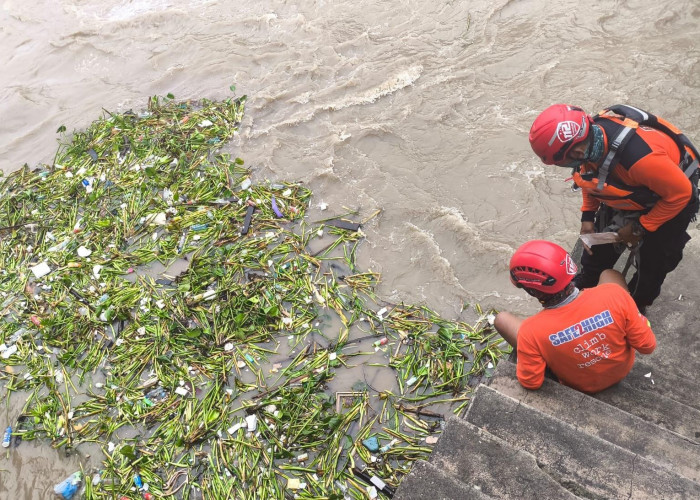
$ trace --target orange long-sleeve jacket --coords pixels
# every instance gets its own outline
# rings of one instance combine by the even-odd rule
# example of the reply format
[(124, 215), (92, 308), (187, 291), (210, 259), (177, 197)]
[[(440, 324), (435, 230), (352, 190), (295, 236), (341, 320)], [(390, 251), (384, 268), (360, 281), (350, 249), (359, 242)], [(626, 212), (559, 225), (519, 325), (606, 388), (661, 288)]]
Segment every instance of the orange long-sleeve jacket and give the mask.
[[(647, 231), (654, 231), (664, 223), (677, 215), (689, 203), (692, 193), (692, 185), (678, 165), (680, 161), (680, 151), (671, 137), (653, 128), (641, 126), (636, 129), (636, 133), (621, 153), (619, 163), (611, 171), (607, 178), (617, 179), (628, 186), (645, 186), (661, 197), (648, 212), (640, 217), (640, 222)], [(601, 126), (604, 132), (605, 150), (607, 155), (609, 141), (622, 126), (620, 118), (607, 116), (597, 120), (596, 124)], [(582, 190), (583, 195), (582, 212), (596, 211), (602, 201), (595, 197), (595, 191), (585, 186)], [(596, 171), (591, 164), (582, 166), (581, 174), (591, 173)], [(608, 204), (614, 207), (614, 203)]]

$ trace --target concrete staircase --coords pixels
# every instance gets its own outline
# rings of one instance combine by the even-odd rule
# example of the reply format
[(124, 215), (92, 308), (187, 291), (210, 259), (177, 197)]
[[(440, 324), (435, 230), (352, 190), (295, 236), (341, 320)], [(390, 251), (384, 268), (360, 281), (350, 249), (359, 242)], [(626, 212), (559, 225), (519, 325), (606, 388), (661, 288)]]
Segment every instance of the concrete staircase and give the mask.
[(638, 356), (632, 372), (619, 384), (594, 396), (588, 396), (547, 378), (541, 390), (531, 391), (522, 388), (515, 377), (515, 363), (502, 359), (488, 385), (482, 384), (477, 388), (464, 418), (451, 417), (428, 462), (418, 462), (393, 495), (396, 500), (483, 499), (700, 499), (700, 304), (695, 300), (678, 300), (678, 295), (668, 291), (648, 311), (657, 339), (657, 350), (650, 356)]

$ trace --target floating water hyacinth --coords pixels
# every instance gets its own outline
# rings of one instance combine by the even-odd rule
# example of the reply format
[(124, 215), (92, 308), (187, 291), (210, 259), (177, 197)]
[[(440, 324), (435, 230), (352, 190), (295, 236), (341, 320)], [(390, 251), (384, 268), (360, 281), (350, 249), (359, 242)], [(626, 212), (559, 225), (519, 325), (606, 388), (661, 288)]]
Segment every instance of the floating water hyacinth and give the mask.
[[(310, 222), (306, 216), (312, 192), (296, 182), (254, 183), (242, 160), (215, 149), (231, 138), (242, 118), (245, 97), (220, 101), (183, 102), (153, 97), (144, 113), (107, 114), (60, 146), (53, 164), (14, 172), (0, 182), (0, 306), (1, 376), (5, 391), (27, 399), (21, 415), (12, 425), (14, 437), (49, 440), (54, 447), (94, 455), (96, 442), (102, 454), (99, 482), (85, 481), (85, 498), (112, 498), (130, 494), (136, 476), (155, 498), (284, 498), (291, 490), (301, 497), (366, 497), (368, 477), (383, 482), (379, 497), (397, 485), (415, 460), (426, 458), (445, 412), (463, 412), (473, 385), (502, 354), (497, 337), (479, 308), (475, 325), (444, 320), (425, 307), (384, 303), (373, 295), (379, 275), (358, 270), (354, 259), (364, 235), (357, 229), (377, 214), (339, 213), (328, 219)], [(351, 389), (337, 373), (362, 367), (362, 376)], [(386, 446), (377, 458), (362, 444), (371, 435)], [(372, 390), (374, 376), (393, 380), (389, 390)], [(155, 276), (161, 267), (173, 275)]]

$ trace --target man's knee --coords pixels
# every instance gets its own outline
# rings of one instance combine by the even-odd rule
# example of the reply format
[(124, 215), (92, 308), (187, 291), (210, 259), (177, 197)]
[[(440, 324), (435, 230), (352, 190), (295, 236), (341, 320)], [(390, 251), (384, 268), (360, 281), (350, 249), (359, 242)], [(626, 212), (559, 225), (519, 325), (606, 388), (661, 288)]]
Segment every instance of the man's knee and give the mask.
[(598, 284), (614, 283), (622, 287), (629, 292), (627, 284), (622, 274), (617, 271), (612, 269), (608, 269), (603, 271), (600, 276)]

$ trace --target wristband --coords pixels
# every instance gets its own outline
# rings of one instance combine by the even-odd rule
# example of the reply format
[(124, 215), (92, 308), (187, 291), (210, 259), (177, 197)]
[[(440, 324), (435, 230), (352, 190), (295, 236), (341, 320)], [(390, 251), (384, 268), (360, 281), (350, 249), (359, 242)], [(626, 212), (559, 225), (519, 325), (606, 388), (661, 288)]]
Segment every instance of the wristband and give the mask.
[(581, 215), (581, 222), (594, 222), (595, 218), (595, 211), (583, 211)]

